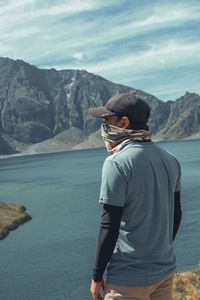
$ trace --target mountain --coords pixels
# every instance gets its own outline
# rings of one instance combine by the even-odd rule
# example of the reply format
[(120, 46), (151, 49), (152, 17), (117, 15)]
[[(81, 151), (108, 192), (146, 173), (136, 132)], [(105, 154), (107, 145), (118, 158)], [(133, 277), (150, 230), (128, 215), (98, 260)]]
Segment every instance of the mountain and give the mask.
[(40, 69), (21, 60), (12, 60), (8, 58), (0, 58), (0, 154), (9, 154), (19, 152), (32, 153), (57, 151), (68, 149), (86, 148), (103, 145), (98, 140), (99, 135), (98, 131), (101, 121), (89, 116), (88, 111), (88, 107), (100, 106), (104, 105), (110, 97), (116, 94), (136, 90), (152, 108), (149, 125), (152, 134), (155, 139), (171, 139), (184, 138), (194, 135), (200, 131), (200, 96), (193, 93), (187, 93), (182, 97), (173, 102), (173, 101), (164, 102), (149, 94), (134, 88), (114, 83), (84, 70), (64, 70), (58, 71), (54, 69)]
[(164, 128), (157, 133), (157, 137), (161, 137), (163, 139), (173, 139), (191, 137), (197, 136), (200, 132), (200, 96), (194, 93), (190, 93), (186, 92), (186, 94), (172, 103), (169, 116)]

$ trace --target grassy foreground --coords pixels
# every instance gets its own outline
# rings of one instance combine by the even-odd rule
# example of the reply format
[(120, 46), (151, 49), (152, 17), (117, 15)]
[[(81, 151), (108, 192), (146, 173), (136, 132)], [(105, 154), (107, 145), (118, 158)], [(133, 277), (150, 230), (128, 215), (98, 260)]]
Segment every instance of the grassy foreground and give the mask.
[(31, 216), (26, 212), (26, 208), (24, 206), (15, 204), (0, 203), (0, 239), (1, 239), (5, 238), (8, 234), (10, 230), (12, 230), (16, 228), (21, 224), (25, 223), (27, 221), (31, 220)]
[(174, 300), (200, 300), (200, 265), (197, 269), (190, 272), (185, 272), (177, 274), (175, 278), (174, 289)]

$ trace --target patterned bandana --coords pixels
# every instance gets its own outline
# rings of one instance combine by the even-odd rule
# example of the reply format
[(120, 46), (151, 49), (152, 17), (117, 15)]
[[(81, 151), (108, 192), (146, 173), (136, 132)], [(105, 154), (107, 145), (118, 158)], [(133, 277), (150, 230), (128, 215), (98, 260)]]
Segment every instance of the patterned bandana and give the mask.
[(106, 147), (109, 153), (112, 154), (120, 151), (124, 146), (133, 142), (144, 142), (151, 141), (151, 136), (149, 131), (145, 130), (136, 130), (121, 128), (111, 125), (110, 125), (105, 122), (103, 122), (101, 126), (101, 134), (104, 141)]

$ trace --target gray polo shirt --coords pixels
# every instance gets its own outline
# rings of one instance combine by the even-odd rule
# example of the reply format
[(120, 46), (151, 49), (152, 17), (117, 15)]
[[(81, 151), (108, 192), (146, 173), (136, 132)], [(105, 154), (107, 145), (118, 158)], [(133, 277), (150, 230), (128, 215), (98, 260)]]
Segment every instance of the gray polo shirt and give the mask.
[(105, 161), (103, 166), (100, 196), (99, 202), (117, 206), (123, 207), (123, 212), (120, 227), (118, 239), (112, 256), (107, 267), (107, 282), (113, 284), (131, 286), (144, 286), (158, 283), (176, 268), (176, 263), (172, 240), (173, 234), (174, 200), (174, 192), (180, 191), (181, 174), (180, 165), (173, 155), (167, 152), (152, 142), (147, 142), (139, 143), (135, 142), (126, 146), (119, 152), (108, 157)]

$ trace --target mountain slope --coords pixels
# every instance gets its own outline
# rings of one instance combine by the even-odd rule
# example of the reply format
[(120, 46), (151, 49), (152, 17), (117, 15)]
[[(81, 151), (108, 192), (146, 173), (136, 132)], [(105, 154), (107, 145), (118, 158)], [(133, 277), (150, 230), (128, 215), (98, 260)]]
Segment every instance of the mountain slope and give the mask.
[(184, 96), (176, 100), (175, 102), (171, 104), (171, 108), (169, 116), (164, 128), (159, 132), (158, 136), (164, 139), (175, 139), (179, 138), (180, 139), (188, 137), (194, 135), (200, 131), (200, 96), (194, 93), (189, 93), (187, 92)]
[[(21, 60), (12, 60), (8, 58), (0, 58), (0, 154), (4, 154), (20, 152), (27, 148), (31, 147), (35, 152), (39, 151), (45, 152), (47, 148), (50, 151), (56, 151), (75, 147), (84, 146), (86, 139), (99, 128), (101, 120), (96, 119), (89, 116), (88, 111), (88, 107), (100, 106), (104, 105), (111, 96), (120, 93), (128, 92), (137, 89), (113, 83), (99, 76), (87, 72), (83, 70), (67, 70), (57, 71), (53, 69), (48, 70), (40, 69)], [(200, 97), (195, 94), (187, 94), (174, 102), (172, 101), (164, 102), (149, 94), (142, 91), (136, 90), (152, 108), (149, 123), (151, 132), (156, 139), (171, 139), (187, 137), (199, 131), (199, 115), (197, 112), (199, 109)], [(88, 147), (90, 147), (90, 140), (94, 144), (94, 136), (89, 139)], [(194, 124), (191, 123), (193, 119)]]

